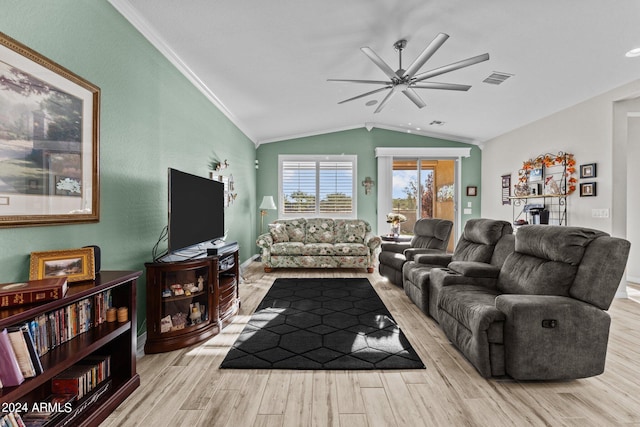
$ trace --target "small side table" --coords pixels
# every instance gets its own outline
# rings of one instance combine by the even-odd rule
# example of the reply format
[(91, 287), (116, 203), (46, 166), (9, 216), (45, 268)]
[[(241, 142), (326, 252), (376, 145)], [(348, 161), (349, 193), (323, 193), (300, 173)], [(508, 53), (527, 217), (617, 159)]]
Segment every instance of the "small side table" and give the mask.
[(396, 236), (385, 235), (381, 235), (381, 240), (387, 242), (410, 242), (412, 238), (412, 236), (408, 236), (402, 235), (396, 237)]

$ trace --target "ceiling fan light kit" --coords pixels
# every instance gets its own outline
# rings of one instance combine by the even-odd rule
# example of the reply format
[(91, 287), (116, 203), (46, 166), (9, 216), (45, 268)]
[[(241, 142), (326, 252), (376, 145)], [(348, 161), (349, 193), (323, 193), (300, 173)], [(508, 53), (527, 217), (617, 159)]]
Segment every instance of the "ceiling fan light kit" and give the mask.
[(375, 94), (383, 91), (390, 90), (373, 113), (379, 113), (396, 93), (401, 92), (419, 108), (426, 107), (425, 103), (414, 89), (431, 89), (465, 91), (469, 90), (472, 86), (451, 83), (425, 82), (427, 79), (463, 68), (488, 60), (490, 55), (486, 53), (421, 73), (416, 74), (450, 36), (440, 32), (433, 40), (411, 64), (406, 70), (402, 68), (402, 52), (406, 47), (407, 41), (403, 39), (396, 41), (393, 46), (398, 53), (399, 59), (399, 69), (395, 71), (369, 47), (362, 47), (361, 50), (390, 80), (327, 79), (328, 81), (364, 84), (374, 84), (383, 85), (383, 87), (338, 102), (341, 104)]

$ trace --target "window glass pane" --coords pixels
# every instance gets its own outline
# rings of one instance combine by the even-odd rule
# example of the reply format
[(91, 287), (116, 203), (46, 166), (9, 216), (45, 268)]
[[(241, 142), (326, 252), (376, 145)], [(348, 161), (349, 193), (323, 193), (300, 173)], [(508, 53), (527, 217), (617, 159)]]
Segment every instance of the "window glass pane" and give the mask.
[(284, 215), (299, 215), (304, 217), (321, 216), (351, 217), (355, 216), (354, 184), (356, 160), (330, 159), (325, 158), (316, 160), (312, 156), (309, 160), (301, 159), (281, 160), (282, 205)]
[(319, 162), (319, 172), (320, 176), (319, 185), (320, 202), (319, 209), (320, 213), (351, 213), (353, 209), (353, 170), (351, 162)]
[(313, 213), (316, 209), (316, 162), (301, 162), (285, 161), (282, 165), (282, 188), (284, 201), (283, 205), (285, 213)]

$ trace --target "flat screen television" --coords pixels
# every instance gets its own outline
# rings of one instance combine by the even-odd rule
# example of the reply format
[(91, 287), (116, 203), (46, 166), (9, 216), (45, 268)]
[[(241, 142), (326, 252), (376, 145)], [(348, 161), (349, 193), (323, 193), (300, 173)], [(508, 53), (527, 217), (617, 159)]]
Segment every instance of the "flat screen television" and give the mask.
[(168, 230), (168, 252), (171, 253), (205, 242), (213, 241), (224, 237), (224, 184), (220, 182), (186, 173), (169, 167), (168, 176), (169, 209)]

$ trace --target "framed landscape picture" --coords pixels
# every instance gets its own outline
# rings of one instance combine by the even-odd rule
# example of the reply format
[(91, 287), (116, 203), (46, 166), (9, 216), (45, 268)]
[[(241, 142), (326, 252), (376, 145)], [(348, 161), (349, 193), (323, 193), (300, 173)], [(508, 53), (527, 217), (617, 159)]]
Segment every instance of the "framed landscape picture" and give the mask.
[(99, 221), (99, 121), (100, 89), (87, 81), (8, 36), (0, 32), (0, 227), (95, 222)]
[(78, 281), (93, 280), (95, 277), (95, 267), (94, 250), (89, 246), (84, 248), (58, 250), (52, 251), (32, 252), (30, 256), (30, 272), (29, 277), (31, 280), (52, 277), (66, 276), (69, 283)]

